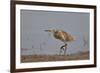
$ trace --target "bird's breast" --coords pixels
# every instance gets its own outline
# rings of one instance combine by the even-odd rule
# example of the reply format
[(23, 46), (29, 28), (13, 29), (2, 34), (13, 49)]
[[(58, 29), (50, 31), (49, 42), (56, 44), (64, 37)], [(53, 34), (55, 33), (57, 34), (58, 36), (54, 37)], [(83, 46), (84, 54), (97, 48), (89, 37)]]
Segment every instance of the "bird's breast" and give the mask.
[(66, 40), (66, 42), (70, 42), (73, 41), (73, 37), (69, 34), (63, 31), (57, 31), (59, 32), (55, 32), (54, 35), (55, 38), (65, 42)]
[(63, 41), (65, 40), (65, 37), (63, 33), (59, 31), (57, 32), (55, 32), (54, 35), (55, 38), (60, 40)]

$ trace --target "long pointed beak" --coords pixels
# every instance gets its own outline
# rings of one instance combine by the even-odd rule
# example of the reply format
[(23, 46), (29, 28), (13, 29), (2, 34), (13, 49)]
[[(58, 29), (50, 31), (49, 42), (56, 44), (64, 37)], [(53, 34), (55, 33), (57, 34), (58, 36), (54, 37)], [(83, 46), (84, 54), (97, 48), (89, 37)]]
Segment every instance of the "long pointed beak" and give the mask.
[(45, 30), (43, 31), (50, 32), (51, 32), (51, 30)]

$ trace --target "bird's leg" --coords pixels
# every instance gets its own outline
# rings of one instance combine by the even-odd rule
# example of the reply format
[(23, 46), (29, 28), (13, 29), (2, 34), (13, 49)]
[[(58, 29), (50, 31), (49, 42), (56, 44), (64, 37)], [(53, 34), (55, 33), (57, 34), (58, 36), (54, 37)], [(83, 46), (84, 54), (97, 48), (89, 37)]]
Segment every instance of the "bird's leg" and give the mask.
[(66, 55), (67, 45), (66, 43), (64, 46), (65, 47), (64, 54), (65, 55)]
[(60, 51), (59, 55), (61, 55), (62, 49), (64, 52), (64, 49), (65, 45), (64, 45), (60, 47)]

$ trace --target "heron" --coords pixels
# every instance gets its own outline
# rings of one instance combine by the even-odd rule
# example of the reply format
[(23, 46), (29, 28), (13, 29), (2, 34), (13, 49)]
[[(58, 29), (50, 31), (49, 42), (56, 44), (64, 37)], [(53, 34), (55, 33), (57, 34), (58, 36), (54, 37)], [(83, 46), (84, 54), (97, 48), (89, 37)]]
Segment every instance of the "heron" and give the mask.
[(54, 38), (59, 40), (63, 42), (65, 44), (61, 46), (60, 49), (59, 55), (61, 55), (62, 51), (64, 52), (64, 55), (66, 55), (67, 47), (67, 42), (71, 42), (75, 40), (75, 38), (70, 34), (69, 33), (62, 30), (56, 29), (49, 29), (44, 31), (49, 32), (51, 32), (52, 33)]

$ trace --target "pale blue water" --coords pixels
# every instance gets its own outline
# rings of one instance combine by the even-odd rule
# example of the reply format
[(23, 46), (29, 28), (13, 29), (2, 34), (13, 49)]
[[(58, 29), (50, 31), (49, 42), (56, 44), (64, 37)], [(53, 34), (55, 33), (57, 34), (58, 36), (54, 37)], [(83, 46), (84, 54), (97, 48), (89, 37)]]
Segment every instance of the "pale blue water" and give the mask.
[[(21, 10), (21, 54), (24, 55), (41, 54), (59, 54), (60, 46), (64, 43), (54, 38), (51, 34), (44, 31), (44, 30), (49, 29), (55, 28), (63, 30), (69, 33), (74, 36), (76, 40), (70, 43), (68, 43), (68, 48), (67, 53), (70, 54), (77, 53), (81, 51), (89, 51), (89, 13), (82, 13), (66, 12), (60, 12), (44, 11), (27, 10)], [(85, 38), (86, 42), (87, 42), (85, 46), (84, 47), (84, 42), (83, 38)]]

